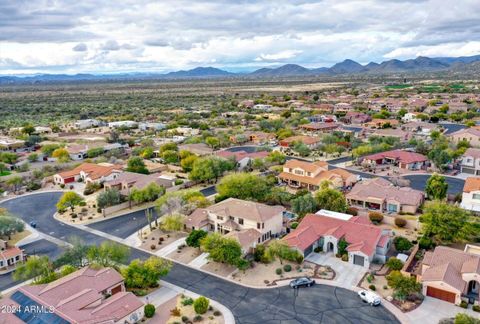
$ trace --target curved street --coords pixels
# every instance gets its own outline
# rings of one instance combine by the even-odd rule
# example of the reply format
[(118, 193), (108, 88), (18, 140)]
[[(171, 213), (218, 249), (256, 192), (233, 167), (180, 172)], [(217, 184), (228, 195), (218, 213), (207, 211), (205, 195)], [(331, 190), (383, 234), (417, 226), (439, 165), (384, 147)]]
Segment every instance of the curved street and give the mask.
[[(354, 292), (341, 288), (319, 285), (306, 289), (293, 290), (289, 286), (269, 289), (260, 289), (248, 288), (200, 271), (175, 263), (171, 271), (163, 280), (220, 302), (231, 310), (237, 323), (374, 323), (400, 323), (393, 315), (382, 306), (378, 307), (371, 307), (361, 302)], [(48, 192), (19, 197), (5, 202), (0, 202), (0, 206), (6, 208), (12, 213), (27, 222), (35, 220), (39, 231), (55, 238), (65, 240), (72, 236), (80, 237), (89, 244), (99, 244), (107, 239), (73, 226), (67, 225), (54, 219), (55, 205), (61, 193)], [(96, 228), (112, 228), (116, 226), (130, 226), (134, 230), (139, 226), (138, 215), (129, 215), (122, 216), (122, 223), (114, 219), (102, 221)], [(132, 248), (131, 259), (137, 258), (146, 259), (152, 254), (138, 249)], [(0, 281), (1, 289), (6, 289), (5, 279)], [(126, 234), (122, 231), (122, 237)]]

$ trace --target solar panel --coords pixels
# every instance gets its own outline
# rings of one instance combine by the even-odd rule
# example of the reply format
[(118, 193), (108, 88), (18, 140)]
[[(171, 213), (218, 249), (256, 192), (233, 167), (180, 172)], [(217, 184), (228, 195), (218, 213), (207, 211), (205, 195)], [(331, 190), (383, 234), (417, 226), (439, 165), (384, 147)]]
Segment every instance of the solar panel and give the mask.
[(51, 312), (43, 306), (34, 301), (30, 298), (19, 291), (16, 291), (10, 298), (22, 307), (14, 314), (21, 320), (28, 324), (69, 324), (71, 323)]

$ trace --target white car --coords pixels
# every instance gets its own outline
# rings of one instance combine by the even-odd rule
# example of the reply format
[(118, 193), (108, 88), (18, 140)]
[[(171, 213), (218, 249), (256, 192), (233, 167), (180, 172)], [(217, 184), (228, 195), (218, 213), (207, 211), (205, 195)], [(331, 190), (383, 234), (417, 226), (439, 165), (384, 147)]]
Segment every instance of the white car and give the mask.
[(362, 290), (358, 292), (359, 297), (365, 302), (369, 303), (372, 306), (376, 306), (380, 305), (381, 302), (381, 298), (376, 294), (370, 291), (364, 290)]

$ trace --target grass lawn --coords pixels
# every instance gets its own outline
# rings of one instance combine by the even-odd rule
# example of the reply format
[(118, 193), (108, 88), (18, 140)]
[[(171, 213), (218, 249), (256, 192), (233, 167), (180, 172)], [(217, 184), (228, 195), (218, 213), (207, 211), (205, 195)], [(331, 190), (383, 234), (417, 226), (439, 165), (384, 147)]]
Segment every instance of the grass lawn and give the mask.
[(0, 176), (6, 176), (11, 174), (11, 172), (9, 171), (0, 171)]

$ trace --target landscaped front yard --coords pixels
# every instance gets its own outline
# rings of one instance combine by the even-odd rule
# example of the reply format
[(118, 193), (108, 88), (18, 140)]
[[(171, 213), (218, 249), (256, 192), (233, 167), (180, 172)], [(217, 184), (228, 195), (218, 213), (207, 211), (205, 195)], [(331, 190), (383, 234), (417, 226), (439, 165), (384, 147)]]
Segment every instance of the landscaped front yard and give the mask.
[(267, 264), (254, 262), (252, 268), (244, 271), (238, 271), (230, 277), (234, 280), (247, 285), (263, 287), (275, 285), (277, 281), (291, 279), (305, 276), (320, 279), (332, 280), (335, 276), (334, 271), (329, 267), (316, 265), (309, 262), (305, 262), (301, 265), (292, 262), (284, 261), (282, 265), (278, 259)]
[[(193, 322), (198, 323), (219, 324), (223, 324), (225, 321), (222, 313), (210, 305), (206, 313), (202, 314), (197, 314), (194, 309), (193, 304), (193, 299), (189, 297), (184, 295), (177, 296), (176, 304), (173, 308), (168, 310), (170, 316), (166, 323), (168, 324), (179, 323), (191, 323)], [(157, 311), (165, 312), (167, 310), (160, 306)], [(157, 323), (152, 320), (150, 323)]]
[(202, 253), (199, 248), (189, 247), (190, 246), (185, 246), (180, 249), (178, 249), (167, 255), (168, 258), (172, 259), (181, 263), (187, 264), (194, 260), (196, 258)]
[(160, 229), (156, 228), (151, 231), (147, 228), (148, 229), (142, 231), (141, 236), (142, 243), (141, 248), (147, 250), (155, 251), (160, 249), (179, 239), (187, 236), (187, 233), (181, 232), (167, 232)]

